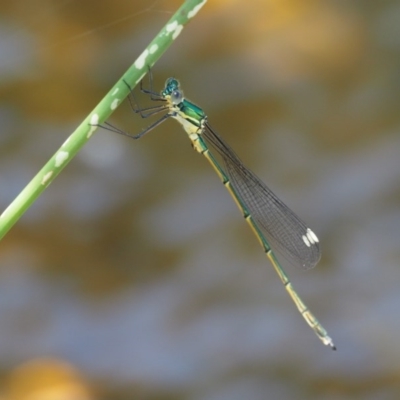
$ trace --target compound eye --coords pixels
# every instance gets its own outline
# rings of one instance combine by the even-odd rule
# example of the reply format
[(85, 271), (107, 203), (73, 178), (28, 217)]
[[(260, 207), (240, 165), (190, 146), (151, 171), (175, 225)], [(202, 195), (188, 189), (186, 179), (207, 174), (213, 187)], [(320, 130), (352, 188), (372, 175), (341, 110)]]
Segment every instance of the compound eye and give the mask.
[(178, 104), (182, 101), (183, 97), (183, 95), (181, 91), (179, 90), (173, 90), (171, 93), (171, 100), (173, 104)]

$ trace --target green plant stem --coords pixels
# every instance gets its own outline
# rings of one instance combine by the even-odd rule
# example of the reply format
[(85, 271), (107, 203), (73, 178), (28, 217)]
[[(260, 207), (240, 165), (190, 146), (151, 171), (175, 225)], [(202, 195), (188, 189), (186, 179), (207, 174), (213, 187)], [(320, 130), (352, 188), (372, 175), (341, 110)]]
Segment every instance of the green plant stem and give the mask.
[(133, 88), (143, 77), (173, 42), (179, 35), (184, 25), (194, 17), (207, 0), (186, 0), (155, 38), (147, 47), (133, 64), (93, 110), (70, 136), (53, 156), (0, 216), (0, 240), (49, 185), (89, 139), (97, 128), (91, 125), (102, 124), (122, 102), (129, 95), (129, 90), (124, 80)]

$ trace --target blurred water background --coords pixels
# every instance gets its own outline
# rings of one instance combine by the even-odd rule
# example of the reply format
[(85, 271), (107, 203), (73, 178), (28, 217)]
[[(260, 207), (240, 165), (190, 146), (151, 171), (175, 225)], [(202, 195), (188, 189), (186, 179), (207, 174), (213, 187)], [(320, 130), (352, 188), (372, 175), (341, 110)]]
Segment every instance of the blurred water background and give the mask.
[[(400, 3), (396, 1), (218, 0), (209, 1), (154, 68), (155, 86), (161, 89), (169, 75), (179, 78), (187, 97), (204, 108), (213, 127), (229, 142), (242, 159), (319, 235), (324, 255), (316, 269), (306, 272), (292, 268), (287, 271), (296, 289), (329, 332), (338, 348), (336, 353), (322, 345), (300, 317), (254, 237), (211, 167), (193, 149), (176, 121), (169, 121), (138, 142), (100, 130), (0, 243), (0, 400), (115, 400), (368, 399), (400, 399), (400, 244)], [(87, 0), (0, 1), (0, 206), (3, 211), (148, 44), (182, 2), (171, 0)], [(110, 121), (135, 134), (149, 123), (132, 114), (126, 102)]]

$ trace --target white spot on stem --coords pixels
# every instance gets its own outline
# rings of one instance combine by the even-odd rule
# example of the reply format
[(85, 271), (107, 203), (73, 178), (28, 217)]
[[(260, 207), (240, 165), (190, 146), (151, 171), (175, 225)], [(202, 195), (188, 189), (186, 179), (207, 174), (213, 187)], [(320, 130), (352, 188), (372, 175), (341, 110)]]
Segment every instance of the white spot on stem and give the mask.
[(181, 32), (183, 28), (183, 25), (178, 25), (175, 30), (172, 36), (173, 41), (174, 40), (178, 37)]
[(166, 31), (169, 33), (174, 32), (178, 25), (178, 23), (179, 22), (175, 21), (171, 23), (166, 26)]
[(159, 48), (157, 44), (153, 44), (149, 49), (149, 53), (152, 54), (154, 54), (158, 49)]
[(182, 30), (183, 29), (183, 25), (179, 25), (177, 21), (174, 21), (166, 26), (167, 35), (170, 33), (172, 33), (172, 39), (175, 40)]
[(61, 152), (58, 152), (55, 158), (55, 167), (59, 167), (67, 160), (69, 156), (69, 152), (63, 151), (59, 151)]
[(114, 96), (118, 93), (119, 89), (120, 88), (115, 88), (115, 90), (110, 94), (113, 96)]
[(194, 17), (207, 1), (208, 0), (204, 0), (196, 6), (189, 12), (187, 16), (189, 19)]
[(97, 128), (98, 122), (99, 122), (99, 118), (98, 114), (93, 114), (90, 120), (90, 124), (91, 126), (89, 131), (87, 135), (87, 138), (90, 138), (93, 133)]
[(99, 117), (98, 114), (93, 114), (90, 121), (91, 125), (97, 125), (99, 121)]
[(46, 173), (43, 177), (41, 183), (42, 185), (46, 185), (50, 179), (53, 174), (53, 171), (50, 171)]
[(111, 110), (115, 110), (117, 108), (119, 101), (119, 99), (114, 99), (110, 106)]
[(146, 49), (145, 49), (135, 62), (135, 67), (140, 70), (141, 69), (145, 66), (146, 58), (148, 57), (149, 53), (150, 52)]

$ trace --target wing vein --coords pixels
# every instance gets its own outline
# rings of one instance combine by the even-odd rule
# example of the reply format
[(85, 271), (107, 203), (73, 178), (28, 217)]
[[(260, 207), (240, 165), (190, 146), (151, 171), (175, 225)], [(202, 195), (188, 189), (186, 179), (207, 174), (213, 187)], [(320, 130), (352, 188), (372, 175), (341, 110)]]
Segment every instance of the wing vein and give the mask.
[(245, 167), (236, 154), (214, 130), (206, 123), (203, 130), (202, 135), (208, 145), (217, 152), (223, 161), (226, 173), (234, 189), (239, 196), (248, 211), (273, 250), (294, 265), (300, 266), (306, 269), (314, 267), (320, 259), (320, 250), (319, 243), (311, 240), (307, 242), (309, 230), (303, 221), (270, 190), (255, 174)]

